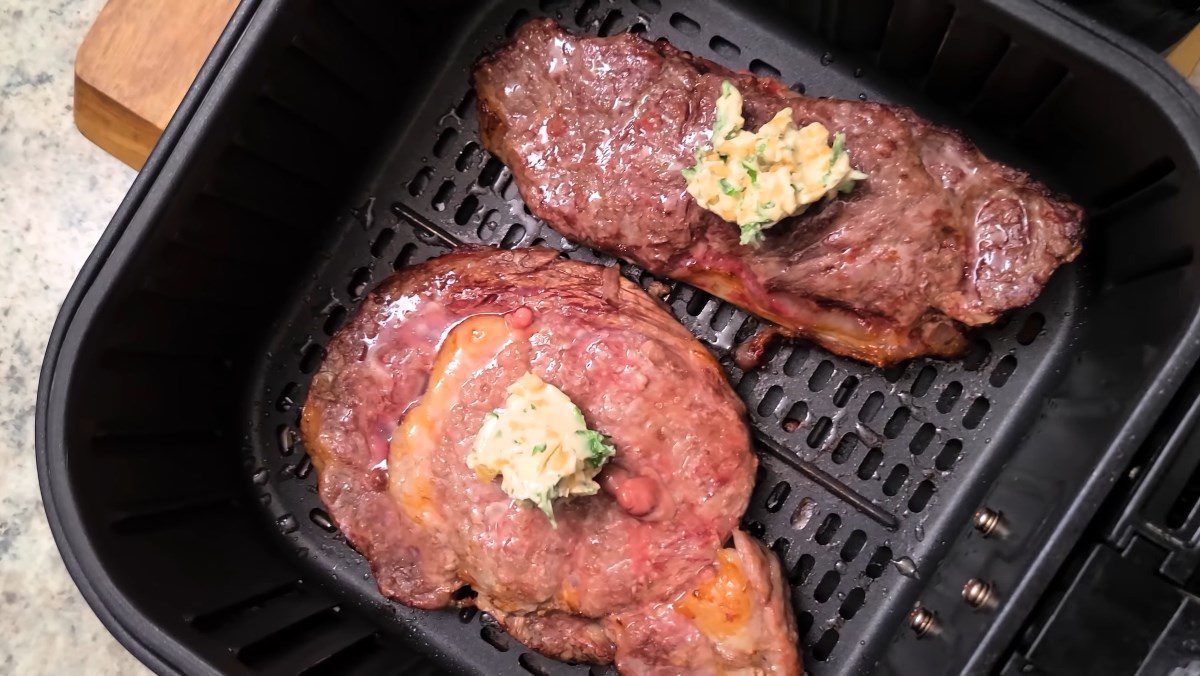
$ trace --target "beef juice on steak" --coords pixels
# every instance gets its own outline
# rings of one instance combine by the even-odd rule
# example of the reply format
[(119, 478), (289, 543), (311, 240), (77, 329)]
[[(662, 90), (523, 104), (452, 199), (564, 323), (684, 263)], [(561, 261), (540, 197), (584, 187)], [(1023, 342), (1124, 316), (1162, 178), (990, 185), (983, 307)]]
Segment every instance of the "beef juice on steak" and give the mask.
[[(734, 71), (682, 51), (663, 40), (652, 43), (632, 34), (593, 39), (574, 36), (546, 18), (523, 24), (509, 44), (478, 63), (474, 75), (483, 141), (487, 149), (508, 166), (529, 209), (569, 238), (628, 259), (654, 273), (689, 282), (840, 354), (883, 366), (918, 355), (957, 356), (967, 347), (962, 327), (990, 323), (1005, 311), (1030, 303), (1054, 270), (1079, 254), (1082, 209), (1020, 171), (988, 159), (957, 132), (931, 124), (908, 109), (878, 103), (804, 97), (774, 80)], [(760, 246), (740, 245), (738, 227), (699, 206), (689, 195), (681, 171), (695, 162), (694, 151), (709, 144), (721, 82), (730, 79), (743, 95), (746, 129), (755, 129), (788, 106), (798, 127), (816, 122), (843, 134), (853, 167), (869, 175), (853, 189), (769, 228)]]

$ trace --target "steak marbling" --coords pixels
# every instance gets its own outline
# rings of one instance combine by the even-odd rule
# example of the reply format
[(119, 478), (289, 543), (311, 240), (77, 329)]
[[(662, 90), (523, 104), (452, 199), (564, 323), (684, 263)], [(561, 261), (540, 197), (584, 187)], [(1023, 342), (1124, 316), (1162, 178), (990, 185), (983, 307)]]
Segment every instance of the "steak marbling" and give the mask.
[[(351, 322), (333, 338), (303, 408), (302, 436), (319, 475), (320, 495), (338, 526), (369, 561), (382, 592), (398, 601), (425, 609), (471, 603), (490, 613), (518, 639), (556, 658), (616, 663), (628, 674), (683, 668), (700, 674), (750, 666), (785, 675), (798, 670), (795, 630), (778, 562), (762, 546), (734, 530), (750, 496), (756, 466), (742, 407), (711, 355), (679, 324), (636, 286), (595, 266), (561, 259), (554, 250), (465, 248), (398, 273), (371, 294)], [(618, 452), (598, 477), (602, 493), (555, 502), (556, 528), (536, 506), (511, 499), (495, 481), (482, 481), (465, 461), (486, 413), (504, 404), (507, 387), (528, 370), (561, 389), (581, 408), (589, 426), (610, 436)], [(733, 581), (716, 562), (733, 556), (738, 560)], [(455, 591), (470, 584), (478, 596), (456, 600)], [(697, 599), (677, 608), (674, 602), (687, 595)], [(735, 549), (721, 549), (732, 534)]]
[[(529, 209), (568, 237), (631, 260), (654, 273), (684, 280), (817, 342), (833, 352), (881, 365), (920, 355), (955, 356), (966, 347), (961, 325), (981, 325), (1035, 298), (1053, 271), (1080, 251), (1082, 210), (1020, 171), (988, 159), (957, 132), (931, 124), (907, 109), (878, 103), (810, 98), (793, 92), (775, 80), (732, 71), (661, 41), (652, 43), (630, 33), (606, 38), (581, 38), (568, 33), (546, 18), (525, 23), (508, 45), (478, 63), (474, 76), (484, 145), (508, 166)], [(699, 207), (688, 193), (681, 170), (693, 164), (695, 149), (708, 145), (721, 81), (731, 79), (743, 95), (747, 130), (757, 128), (784, 107), (791, 107), (797, 126), (817, 122), (842, 133), (854, 167), (870, 175), (849, 194), (837, 196), (771, 228), (758, 248), (738, 244), (738, 227)]]

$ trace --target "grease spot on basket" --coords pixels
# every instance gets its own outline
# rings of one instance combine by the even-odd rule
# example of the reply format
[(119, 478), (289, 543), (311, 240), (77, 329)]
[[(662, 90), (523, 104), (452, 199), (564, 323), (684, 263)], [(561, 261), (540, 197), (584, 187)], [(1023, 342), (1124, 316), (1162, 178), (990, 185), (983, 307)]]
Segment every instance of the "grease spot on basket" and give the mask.
[(809, 523), (819, 510), (818, 504), (811, 497), (804, 497), (798, 504), (791, 516), (790, 521), (791, 525), (797, 530), (803, 530)]

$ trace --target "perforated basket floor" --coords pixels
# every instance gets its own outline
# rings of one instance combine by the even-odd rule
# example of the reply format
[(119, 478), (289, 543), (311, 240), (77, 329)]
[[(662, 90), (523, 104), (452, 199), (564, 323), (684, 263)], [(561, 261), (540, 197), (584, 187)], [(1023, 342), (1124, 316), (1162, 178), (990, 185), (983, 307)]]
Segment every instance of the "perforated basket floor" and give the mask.
[[(759, 326), (747, 313), (686, 285), (653, 278), (636, 267), (622, 263), (622, 273), (646, 287), (659, 280), (669, 286), (668, 302), (678, 319), (715, 353), (748, 406), (762, 459), (759, 480), (744, 526), (778, 553), (788, 574), (808, 668), (815, 674), (867, 669), (910, 611), (911, 587), (936, 567), (953, 533), (962, 528), (1026, 422), (1035, 414), (1070, 335), (1069, 315), (1079, 301), (1074, 268), (1060, 270), (1037, 303), (976, 334), (970, 354), (957, 362), (918, 360), (885, 371), (836, 357), (806, 344), (782, 345), (755, 371), (745, 374), (732, 364), (731, 349)], [(443, 253), (446, 245), (425, 233), (419, 224), (429, 222), (462, 240), (512, 247), (546, 244), (581, 260), (615, 265), (615, 258), (573, 245), (527, 212), (505, 168), (480, 148), (469, 76), (473, 61), (532, 15), (552, 15), (577, 32), (604, 35), (629, 30), (660, 38), (731, 67), (780, 78), (810, 95), (917, 103), (872, 78), (872, 62), (847, 63), (768, 22), (716, 3), (649, 0), (544, 0), (540, 3), (504, 1), (477, 18), (454, 59), (434, 78), (423, 107), (400, 131), (390, 161), (361, 193), (370, 199), (338, 221), (328, 252), (282, 325), (257, 373), (249, 437), (254, 461), (247, 475), (293, 554), (303, 559), (313, 581), (369, 613), (386, 627), (454, 657), (461, 667), (488, 673), (578, 673), (589, 668), (564, 665), (530, 653), (473, 611), (413, 611), (381, 598), (364, 562), (335, 531), (316, 496), (315, 476), (297, 433), (299, 410), (325, 345), (369, 289), (403, 266)], [(1018, 87), (1027, 100), (1007, 103), (1033, 111), (1055, 82)], [(1004, 141), (976, 134), (985, 152), (1028, 166)], [(966, 23), (948, 49), (978, 50)], [(909, 40), (942, 41), (944, 24), (935, 31), (909, 32)]]

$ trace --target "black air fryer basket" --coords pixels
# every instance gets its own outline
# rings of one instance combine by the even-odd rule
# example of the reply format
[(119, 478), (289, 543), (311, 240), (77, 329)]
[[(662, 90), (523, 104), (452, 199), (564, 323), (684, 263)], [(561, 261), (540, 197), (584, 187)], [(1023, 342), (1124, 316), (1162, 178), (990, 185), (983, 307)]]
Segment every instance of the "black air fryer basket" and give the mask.
[[(1057, 273), (1036, 303), (975, 334), (971, 354), (959, 361), (916, 360), (882, 371), (803, 344), (781, 346), (758, 371), (743, 374), (731, 361), (730, 348), (759, 325), (746, 313), (681, 283), (667, 298), (677, 317), (717, 355), (749, 409), (763, 463), (744, 526), (780, 554), (791, 583), (807, 668), (814, 673), (949, 673), (989, 670), (1012, 658), (1013, 637), (1197, 359), (1200, 296), (1200, 102), (1152, 53), (1047, 0), (830, 0), (736, 2), (665, 0), (520, 0), (419, 2), (390, 0), (245, 0), (66, 300), (47, 353), (38, 400), (37, 452), (43, 493), (53, 531), (74, 579), (105, 624), (143, 661), (162, 673), (364, 673), (417, 671), (534, 674), (588, 673), (528, 651), (474, 611), (417, 612), (381, 598), (364, 562), (335, 530), (316, 496), (314, 471), (296, 432), (300, 406), (326, 343), (371, 287), (397, 269), (446, 250), (437, 233), (507, 247), (546, 244), (582, 260), (614, 263), (614, 259), (569, 243), (526, 211), (505, 168), (481, 149), (469, 76), (473, 62), (531, 16), (550, 15), (582, 34), (638, 31), (735, 68), (778, 77), (810, 95), (902, 103), (967, 133), (991, 156), (1027, 169), (1084, 204), (1089, 216), (1083, 257)], [(644, 285), (652, 279), (624, 263), (621, 271)], [(978, 593), (964, 602), (963, 587), (973, 579)]]

